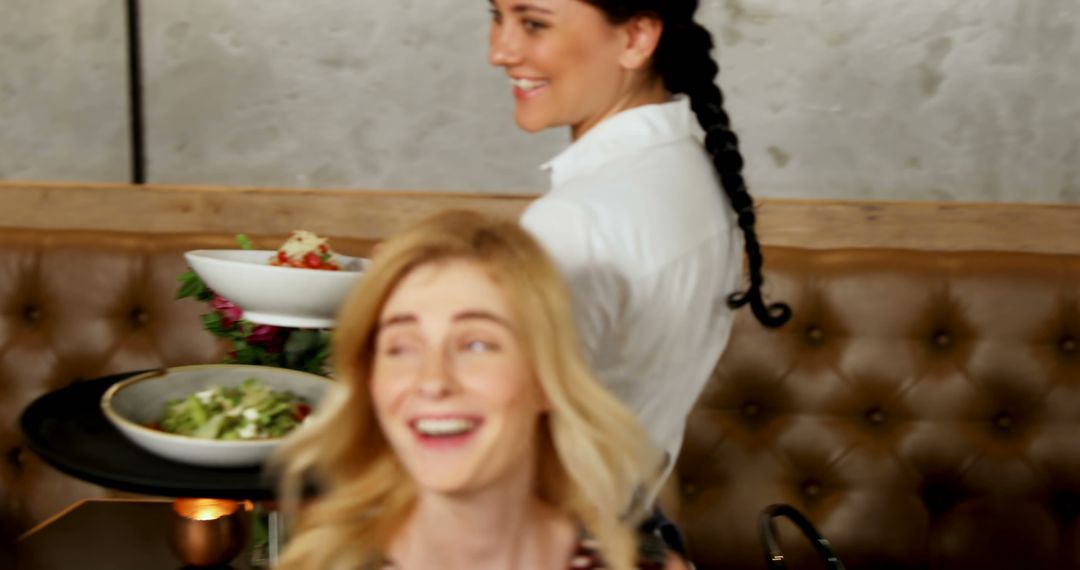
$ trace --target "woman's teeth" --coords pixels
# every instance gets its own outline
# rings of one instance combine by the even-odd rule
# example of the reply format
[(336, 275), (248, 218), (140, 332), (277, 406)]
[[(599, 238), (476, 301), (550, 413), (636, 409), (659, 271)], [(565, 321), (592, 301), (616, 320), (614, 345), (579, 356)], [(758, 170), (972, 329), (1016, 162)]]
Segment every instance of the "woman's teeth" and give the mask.
[(525, 91), (530, 91), (547, 85), (547, 81), (541, 80), (511, 78), (510, 82), (513, 86)]
[(448, 436), (459, 435), (470, 431), (476, 426), (476, 422), (472, 420), (463, 418), (428, 418), (415, 421), (415, 429), (423, 435), (430, 436)]

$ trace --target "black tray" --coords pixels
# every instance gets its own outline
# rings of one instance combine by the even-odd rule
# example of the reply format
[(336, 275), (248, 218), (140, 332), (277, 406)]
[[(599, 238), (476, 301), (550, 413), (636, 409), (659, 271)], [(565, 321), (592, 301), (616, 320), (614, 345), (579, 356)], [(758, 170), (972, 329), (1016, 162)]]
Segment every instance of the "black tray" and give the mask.
[(119, 490), (168, 497), (204, 497), (258, 500), (273, 499), (274, 483), (257, 468), (227, 469), (201, 467), (179, 463), (155, 455), (137, 446), (121, 434), (105, 417), (100, 407), (101, 397), (110, 385), (142, 372), (132, 372), (81, 382), (41, 396), (29, 405), (20, 417), (20, 425), (29, 448), (58, 469), (77, 478)]

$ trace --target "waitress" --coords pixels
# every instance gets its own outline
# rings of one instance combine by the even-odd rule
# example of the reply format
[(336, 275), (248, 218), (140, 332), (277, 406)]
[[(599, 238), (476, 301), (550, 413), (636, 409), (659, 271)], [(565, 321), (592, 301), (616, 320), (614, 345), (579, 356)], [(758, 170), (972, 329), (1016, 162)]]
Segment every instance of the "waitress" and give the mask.
[[(716, 79), (719, 67), (710, 55), (713, 45), (710, 33), (694, 21), (698, 0), (491, 0), (490, 63), (506, 70), (515, 102), (514, 119), (528, 133), (554, 127), (569, 127), (572, 144), (543, 167), (551, 176), (551, 189), (527, 208), (520, 222), (543, 244), (571, 285), (577, 324), (592, 367), (605, 384), (638, 415), (652, 437), (667, 453), (666, 479), (681, 447), (686, 419), (729, 339), (734, 310), (747, 304), (763, 325), (776, 328), (790, 319), (790, 307), (781, 303), (767, 305), (762, 296), (762, 255), (754, 227), (753, 204), (742, 175), (743, 160)], [(748, 261), (749, 285), (741, 286), (744, 253)]]

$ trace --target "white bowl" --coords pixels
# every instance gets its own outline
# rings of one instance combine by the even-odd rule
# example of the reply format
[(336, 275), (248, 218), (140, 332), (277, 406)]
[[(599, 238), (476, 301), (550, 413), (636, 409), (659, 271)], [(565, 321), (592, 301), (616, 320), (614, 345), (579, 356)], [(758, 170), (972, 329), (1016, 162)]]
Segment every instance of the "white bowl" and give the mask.
[(261, 464), (284, 438), (244, 441), (203, 439), (168, 433), (147, 427), (146, 424), (160, 421), (167, 402), (214, 386), (235, 387), (248, 378), (255, 377), (272, 390), (279, 391), (287, 390), (308, 401), (314, 408), (334, 383), (330, 379), (309, 373), (273, 367), (246, 365), (195, 365), (169, 368), (132, 377), (111, 386), (102, 397), (101, 406), (105, 416), (119, 431), (137, 445), (157, 455), (179, 462), (209, 467), (251, 467)]
[(332, 328), (338, 308), (361, 276), (369, 260), (337, 255), (343, 269), (337, 271), (307, 269), (269, 265), (268, 261), (276, 252), (266, 250), (195, 250), (184, 253), (190, 267), (210, 289), (234, 303), (244, 312), (243, 318), (256, 323), (299, 328)]

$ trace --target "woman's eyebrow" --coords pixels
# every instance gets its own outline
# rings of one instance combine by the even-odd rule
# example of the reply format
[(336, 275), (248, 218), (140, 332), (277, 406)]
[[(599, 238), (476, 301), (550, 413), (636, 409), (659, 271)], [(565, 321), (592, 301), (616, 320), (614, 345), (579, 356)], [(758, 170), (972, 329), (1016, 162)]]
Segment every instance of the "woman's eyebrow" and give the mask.
[(486, 320), (500, 325), (512, 331), (515, 329), (509, 321), (491, 312), (484, 310), (468, 310), (457, 313), (453, 316), (452, 321), (457, 322), (465, 320)]
[[(552, 10), (539, 6), (525, 2), (520, 2), (511, 6), (510, 11), (516, 13), (537, 12), (550, 15), (555, 14)], [(494, 0), (488, 0), (490, 5), (493, 9), (497, 8)]]
[[(514, 4), (510, 7), (510, 11), (514, 13), (520, 13), (537, 12), (550, 15), (554, 14), (553, 10), (527, 2), (519, 2)], [(495, 1), (491, 0), (493, 6)]]
[(552, 10), (531, 4), (522, 3), (520, 4), (516, 4), (511, 7), (511, 11), (517, 13), (537, 12), (549, 15), (555, 14)]
[(414, 323), (419, 322), (416, 316), (412, 314), (394, 314), (379, 323), (378, 329), (382, 330), (388, 327), (395, 325)]

